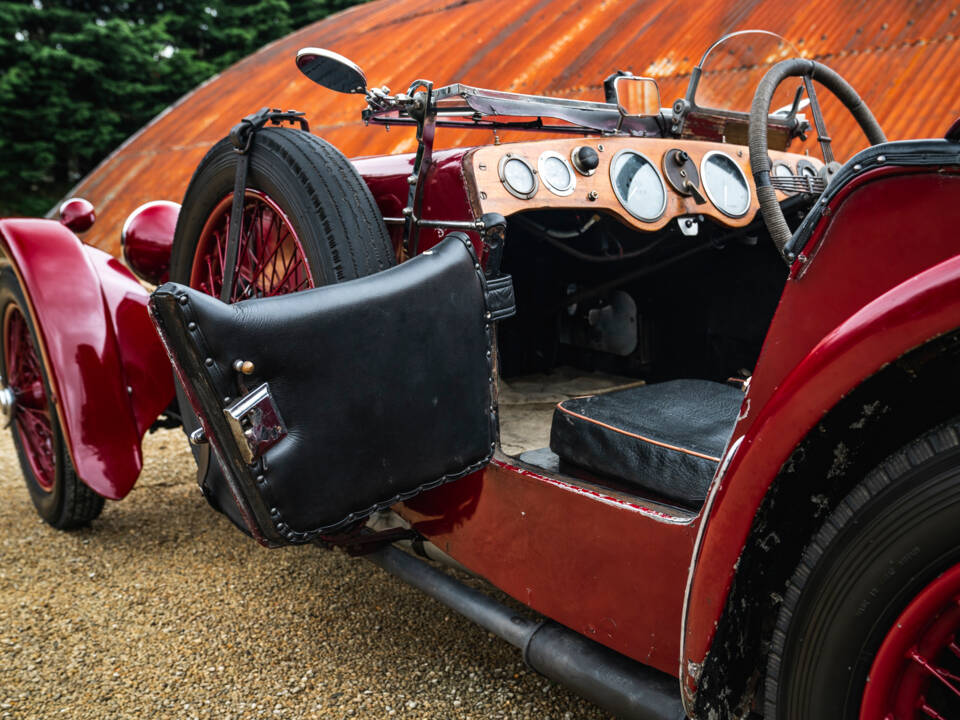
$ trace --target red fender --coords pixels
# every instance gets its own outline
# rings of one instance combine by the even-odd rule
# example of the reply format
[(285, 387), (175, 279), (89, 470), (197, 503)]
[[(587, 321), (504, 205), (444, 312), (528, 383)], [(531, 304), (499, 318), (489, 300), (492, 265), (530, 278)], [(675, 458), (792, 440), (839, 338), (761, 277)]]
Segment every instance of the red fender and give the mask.
[(681, 668), (687, 691), (695, 689), (694, 667), (705, 658), (724, 607), (739, 556), (749, 528), (749, 523), (786, 458), (826, 411), (865, 379), (893, 360), (932, 339), (960, 327), (960, 254), (937, 264), (882, 293), (825, 335), (782, 381), (743, 435), (736, 433), (729, 446), (732, 457), (724, 458), (726, 470), (712, 489), (689, 585)]
[(105, 252), (83, 245), (73, 233), (57, 221), (35, 219), (0, 220), (0, 249), (20, 280), (39, 339), (42, 357), (51, 385), (55, 406), (76, 473), (91, 489), (109, 499), (121, 499), (132, 489), (142, 467), (141, 440), (148, 428), (174, 397), (173, 379), (168, 359), (150, 320), (147, 307), (149, 294), (123, 265)]

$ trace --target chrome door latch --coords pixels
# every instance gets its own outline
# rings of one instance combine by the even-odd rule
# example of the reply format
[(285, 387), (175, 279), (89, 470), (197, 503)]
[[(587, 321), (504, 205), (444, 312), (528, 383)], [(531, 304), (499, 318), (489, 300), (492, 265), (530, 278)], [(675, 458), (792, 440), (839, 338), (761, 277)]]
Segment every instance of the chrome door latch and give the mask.
[(250, 465), (267, 450), (286, 436), (288, 431), (270, 392), (268, 383), (264, 383), (223, 410), (225, 416), (242, 457)]

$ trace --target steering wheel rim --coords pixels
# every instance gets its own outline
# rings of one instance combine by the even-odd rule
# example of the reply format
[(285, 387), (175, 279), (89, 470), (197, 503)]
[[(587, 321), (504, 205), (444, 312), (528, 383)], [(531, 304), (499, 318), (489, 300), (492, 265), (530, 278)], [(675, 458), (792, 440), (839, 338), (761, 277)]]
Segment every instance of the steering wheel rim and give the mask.
[(830, 91), (854, 117), (872, 146), (886, 141), (886, 137), (871, 111), (849, 83), (833, 70), (818, 62), (809, 59), (795, 58), (779, 62), (766, 73), (758, 85), (751, 106), (748, 135), (751, 167), (754, 177), (761, 214), (773, 241), (781, 255), (789, 262), (796, 259), (784, 251), (792, 235), (779, 204), (770, 180), (771, 164), (768, 153), (768, 118), (773, 95), (779, 85), (788, 77), (808, 77), (816, 80)]

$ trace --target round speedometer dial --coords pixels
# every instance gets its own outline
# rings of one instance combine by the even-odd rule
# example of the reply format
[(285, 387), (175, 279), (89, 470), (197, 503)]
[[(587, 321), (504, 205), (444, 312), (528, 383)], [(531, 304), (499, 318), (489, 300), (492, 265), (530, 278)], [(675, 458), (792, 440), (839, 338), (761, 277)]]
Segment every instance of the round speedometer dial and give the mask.
[(664, 213), (667, 198), (665, 185), (655, 165), (645, 156), (633, 150), (621, 150), (613, 158), (610, 164), (610, 179), (615, 193), (622, 206), (635, 218), (648, 222), (657, 220)]
[(706, 193), (713, 204), (725, 215), (735, 218), (743, 216), (749, 209), (751, 201), (751, 191), (746, 177), (741, 167), (728, 155), (719, 151), (712, 151), (705, 154), (701, 162), (701, 176)]

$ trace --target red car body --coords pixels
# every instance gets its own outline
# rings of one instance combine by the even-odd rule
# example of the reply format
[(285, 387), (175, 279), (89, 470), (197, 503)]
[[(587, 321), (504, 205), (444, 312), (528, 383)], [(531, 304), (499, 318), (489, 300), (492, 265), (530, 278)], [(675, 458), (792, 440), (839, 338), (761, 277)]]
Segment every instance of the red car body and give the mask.
[[(499, 452), (485, 469), (407, 500), (395, 508), (413, 529), (462, 565), (536, 611), (624, 655), (680, 679), (686, 710), (695, 715), (705, 674), (715, 686), (728, 673), (751, 674), (753, 641), (738, 644), (732, 637), (754, 621), (737, 608), (744, 595), (772, 592), (762, 579), (750, 585), (760, 551), (771, 543), (797, 551), (809, 536), (809, 527), (793, 525), (782, 499), (841, 493), (847, 486), (830, 478), (838, 447), (846, 448), (845, 467), (870, 467), (916, 435), (924, 422), (889, 423), (873, 438), (858, 437), (855, 421), (823, 433), (836, 418), (869, 418), (873, 404), (881, 399), (911, 418), (944, 401), (938, 394), (945, 373), (957, 371), (937, 364), (943, 344), (960, 329), (960, 250), (954, 229), (960, 225), (960, 164), (879, 164), (855, 176), (819, 210), (820, 216), (791, 269), (745, 395), (734, 431), (700, 512), (682, 511), (557, 478)], [(169, 362), (148, 315), (148, 292), (119, 261), (86, 246), (69, 230), (53, 220), (1, 220), (2, 261), (12, 266), (26, 292), (73, 464), (81, 479), (103, 497), (118, 500), (129, 492), (141, 468), (140, 439), (175, 397)], [(423, 190), (423, 220), (479, 221), (469, 190), (470, 147), (435, 153)], [(414, 155), (354, 159), (385, 218), (398, 217), (405, 206)], [(819, 479), (798, 488), (796, 466), (807, 461)], [(445, 233), (422, 232), (420, 252), (438, 243)]]

